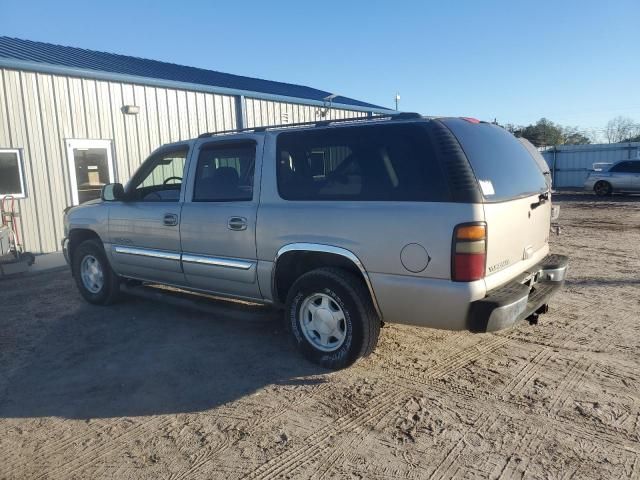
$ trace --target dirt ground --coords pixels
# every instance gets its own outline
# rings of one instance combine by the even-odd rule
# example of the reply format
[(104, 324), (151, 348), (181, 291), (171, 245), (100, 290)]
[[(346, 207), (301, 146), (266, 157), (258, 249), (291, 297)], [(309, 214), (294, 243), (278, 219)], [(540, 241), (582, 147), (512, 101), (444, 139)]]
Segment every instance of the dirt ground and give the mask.
[(144, 478), (197, 479), (346, 478), (363, 479), (448, 478), (500, 478), (607, 479), (640, 478), (640, 197), (616, 197), (602, 201), (582, 194), (556, 196), (562, 210), (563, 235), (551, 238), (555, 252), (571, 255), (570, 279), (538, 326), (524, 325), (494, 334), (459, 333), (392, 325), (383, 329), (377, 352), (349, 369), (331, 374), (305, 362), (291, 347), (273, 314), (265, 309), (212, 304), (213, 314), (181, 309), (161, 302), (132, 298), (110, 308), (93, 307), (82, 301), (66, 271), (0, 282), (0, 479)]

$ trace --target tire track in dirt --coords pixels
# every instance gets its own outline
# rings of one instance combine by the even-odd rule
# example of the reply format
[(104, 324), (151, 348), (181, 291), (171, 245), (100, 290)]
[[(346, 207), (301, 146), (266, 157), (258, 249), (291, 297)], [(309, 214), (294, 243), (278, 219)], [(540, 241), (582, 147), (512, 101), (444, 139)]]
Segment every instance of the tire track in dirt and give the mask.
[[(324, 478), (341, 459), (344, 461), (353, 460), (356, 455), (356, 451), (352, 448), (356, 442), (361, 443), (369, 432), (367, 430), (363, 432), (363, 428), (359, 428), (359, 431), (352, 434), (345, 433), (346, 438), (341, 439), (327, 458), (321, 459), (316, 467), (316, 470), (309, 479), (311, 480)], [(385, 411), (379, 418), (372, 420), (375, 423), (370, 423), (361, 427), (367, 426), (371, 429), (376, 429), (386, 418), (396, 414), (400, 407)]]
[[(405, 392), (389, 391), (383, 392), (374, 399), (355, 416), (351, 413), (343, 415), (337, 419), (321, 428), (315, 433), (305, 439), (302, 446), (288, 451), (270, 460), (242, 478), (251, 479), (272, 479), (284, 474), (291, 474), (310, 462), (315, 461), (318, 457), (325, 458), (331, 453), (333, 446), (327, 444), (328, 438), (350, 431), (354, 428), (358, 431), (374, 421), (378, 417), (387, 413), (387, 408), (391, 406), (404, 396)], [(309, 456), (308, 452), (312, 452)]]
[[(161, 417), (152, 419), (148, 421), (138, 423), (137, 425), (117, 436), (109, 439), (108, 445), (103, 442), (99, 443), (77, 455), (71, 459), (35, 477), (34, 480), (53, 476), (62, 472), (62, 478), (69, 478), (76, 472), (81, 469), (94, 464), (99, 460), (109, 455), (122, 450), (127, 447), (121, 443), (125, 438), (129, 441), (139, 439), (149, 432), (161, 429), (169, 424), (174, 419), (165, 417)], [(40, 456), (45, 455), (49, 456), (55, 452), (41, 454)], [(109, 445), (109, 444), (116, 443), (116, 445)], [(85, 438), (89, 438), (88, 434)]]
[[(249, 421), (245, 426), (254, 429), (263, 428), (275, 422), (279, 417), (288, 412), (293, 408), (299, 408), (313, 401), (318, 396), (331, 388), (327, 382), (314, 387), (308, 394), (298, 396), (297, 401), (290, 403), (280, 409), (275, 413), (267, 416), (259, 417), (259, 421)], [(168, 477), (172, 480), (180, 480), (193, 477), (205, 467), (218, 458), (214, 455), (218, 455), (231, 446), (231, 442), (229, 444), (214, 452), (208, 452), (182, 472), (175, 472)]]
[(501, 409), (501, 413), (515, 418), (522, 417), (535, 416), (540, 421), (549, 422), (549, 431), (560, 430), (569, 436), (576, 436), (593, 443), (602, 440), (619, 449), (640, 454), (640, 449), (635, 438), (620, 438), (620, 432), (615, 432), (619, 435), (614, 435), (602, 426), (594, 425), (585, 426), (579, 425), (553, 413), (549, 409), (507, 400), (495, 395), (491, 395), (486, 392), (474, 391), (464, 389), (452, 390), (435, 383), (431, 385), (432, 390), (437, 391), (443, 398), (455, 394), (455, 403), (473, 411), (479, 407), (478, 402), (486, 409)]
[(592, 368), (593, 362), (583, 358), (582, 358), (575, 361), (575, 362), (564, 377), (561, 380), (555, 391), (555, 399), (550, 408), (550, 412), (557, 414), (562, 408), (574, 387), (581, 382), (588, 370)]
[(516, 395), (525, 388), (528, 383), (536, 376), (539, 371), (553, 356), (554, 352), (546, 346), (537, 353), (528, 361), (527, 365), (516, 374), (509, 383), (505, 385), (502, 391), (502, 396)]
[[(519, 463), (514, 461), (514, 455), (511, 455), (503, 470), (498, 478), (501, 479), (508, 479), (515, 478), (515, 474), (519, 474), (520, 478), (524, 478), (526, 472), (531, 460), (537, 456), (540, 447), (543, 439), (540, 433), (540, 429), (531, 427), (527, 429), (525, 436), (519, 446), (514, 449), (522, 460)], [(525, 442), (527, 435), (529, 436), (529, 441)]]
[(435, 467), (435, 468), (428, 478), (430, 480), (444, 478), (451, 478), (451, 475), (447, 476), (451, 468), (456, 465), (456, 461), (465, 449), (465, 442), (468, 434), (472, 432), (477, 434), (491, 423), (497, 421), (498, 416), (493, 416), (483, 411), (470, 427), (462, 434), (460, 438), (447, 453), (444, 457)]
[[(331, 436), (349, 432), (353, 426), (358, 433), (378, 417), (382, 417), (390, 413), (386, 409), (409, 393), (406, 388), (400, 388), (393, 393), (389, 390), (379, 395), (355, 417), (351, 414), (344, 415), (332, 423), (327, 425), (306, 439), (303, 446), (275, 457), (243, 478), (250, 479), (271, 479), (283, 474), (291, 474), (316, 458), (321, 457), (321, 463), (326, 463), (333, 452), (333, 447), (321, 446)], [(439, 366), (431, 370), (425, 377), (432, 381), (443, 377), (463, 367), (469, 363), (505, 344), (508, 340), (498, 337), (494, 337), (481, 344), (475, 344), (461, 352), (457, 352), (448, 359), (443, 360)], [(305, 453), (310, 450), (314, 452), (311, 456), (305, 456)]]

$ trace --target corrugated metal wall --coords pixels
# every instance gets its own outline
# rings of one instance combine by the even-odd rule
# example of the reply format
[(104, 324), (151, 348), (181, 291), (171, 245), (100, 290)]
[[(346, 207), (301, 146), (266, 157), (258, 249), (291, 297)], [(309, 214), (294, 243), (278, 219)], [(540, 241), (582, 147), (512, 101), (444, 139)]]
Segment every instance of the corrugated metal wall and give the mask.
[(259, 126), (293, 123), (309, 122), (319, 120), (331, 120), (349, 118), (363, 117), (367, 116), (367, 112), (362, 112), (339, 109), (330, 109), (325, 117), (320, 116), (321, 107), (290, 103), (269, 101), (265, 100), (250, 98), (246, 98), (246, 120), (248, 128)]
[(630, 143), (578, 145), (566, 145), (554, 147), (542, 152), (554, 175), (553, 187), (583, 187), (586, 178), (593, 167), (593, 163), (614, 163), (621, 160), (640, 158), (640, 142), (632, 142)]
[[(152, 150), (163, 144), (195, 137), (200, 133), (236, 128), (236, 97), (231, 96), (141, 85), (4, 69), (0, 69), (0, 148), (23, 148), (23, 164), (27, 198), (17, 201), (20, 215), (20, 234), (26, 249), (36, 253), (58, 251), (63, 232), (62, 218), (63, 209), (72, 203), (71, 190), (65, 139), (98, 139), (111, 140), (116, 180), (124, 183)], [(318, 107), (246, 98), (247, 127), (317, 120)], [(367, 113), (333, 109), (327, 119), (363, 116)], [(135, 105), (141, 108), (138, 115), (124, 115), (120, 109), (125, 105)]]

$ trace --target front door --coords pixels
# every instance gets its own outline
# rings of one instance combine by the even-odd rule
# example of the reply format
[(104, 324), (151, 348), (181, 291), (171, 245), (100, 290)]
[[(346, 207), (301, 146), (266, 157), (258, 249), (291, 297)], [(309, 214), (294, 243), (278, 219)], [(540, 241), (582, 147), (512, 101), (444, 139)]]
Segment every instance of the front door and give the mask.
[(69, 164), (70, 181), (73, 205), (77, 205), (92, 200), (100, 198), (101, 190), (104, 185), (114, 181), (114, 174), (111, 145), (111, 140), (76, 140), (67, 140), (67, 153)]
[(256, 217), (259, 193), (258, 188), (256, 160), (261, 158), (262, 138), (257, 140), (202, 142), (193, 157), (197, 162), (191, 160), (187, 192), (181, 218), (182, 267), (189, 286), (198, 289), (246, 298), (261, 298), (257, 281), (257, 261), (255, 237)]
[(126, 201), (109, 202), (109, 236), (112, 265), (117, 273), (129, 277), (181, 286), (185, 284), (180, 261), (180, 220), (182, 205), (182, 182), (188, 150), (188, 145), (167, 147), (154, 153), (142, 166), (130, 181), (125, 190)]

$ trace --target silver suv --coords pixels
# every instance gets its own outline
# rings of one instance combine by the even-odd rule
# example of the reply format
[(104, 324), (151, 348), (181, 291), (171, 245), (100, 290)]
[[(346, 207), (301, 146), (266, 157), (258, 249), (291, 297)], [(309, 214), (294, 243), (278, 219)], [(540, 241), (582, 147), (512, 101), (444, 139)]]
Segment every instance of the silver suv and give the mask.
[(600, 196), (606, 196), (610, 195), (614, 192), (640, 192), (640, 160), (624, 160), (616, 163), (605, 171), (595, 171), (590, 173), (585, 181), (584, 188), (588, 191), (593, 191)]
[(125, 186), (113, 183), (104, 187), (101, 199), (69, 209), (65, 216), (64, 250), (81, 294), (92, 304), (109, 304), (116, 298), (121, 282), (131, 279), (280, 306), (297, 347), (310, 359), (328, 368), (341, 368), (374, 351), (383, 321), (446, 329), (485, 332), (508, 327), (525, 318), (533, 322), (546, 310), (549, 296), (564, 283), (567, 258), (549, 254), (551, 195), (543, 174), (527, 149), (503, 128), (468, 118), (425, 118), (409, 113), (392, 117), (292, 125), (202, 135), (196, 139), (164, 146), (153, 153)]

